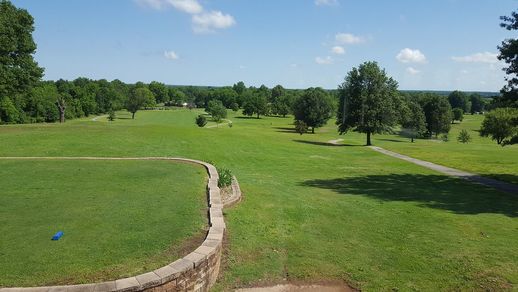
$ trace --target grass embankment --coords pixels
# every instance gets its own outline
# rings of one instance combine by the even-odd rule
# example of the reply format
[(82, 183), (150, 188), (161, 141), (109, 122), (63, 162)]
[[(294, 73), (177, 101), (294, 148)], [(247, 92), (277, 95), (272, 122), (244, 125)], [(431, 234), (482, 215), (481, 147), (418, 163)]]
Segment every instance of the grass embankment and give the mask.
[(230, 113), (233, 126), (208, 129), (195, 127), (194, 118), (201, 112), (182, 110), (163, 112), (138, 112), (135, 120), (121, 119), (111, 123), (102, 119), (98, 122), (76, 121), (61, 125), (34, 125), (0, 127), (0, 156), (22, 155), (181, 156), (213, 161), (220, 166), (231, 169), (239, 179), (245, 198), (237, 207), (225, 211), (228, 228), (229, 252), (225, 269), (216, 289), (292, 280), (343, 280), (367, 291), (396, 289), (409, 290), (511, 289), (518, 281), (518, 251), (515, 247), (518, 237), (518, 198), (457, 179), (447, 177), (415, 165), (382, 155), (362, 146), (366, 137), (358, 134), (345, 135), (344, 147), (330, 146), (325, 142), (339, 137), (331, 123), (313, 135), (299, 135), (293, 132), (290, 118), (245, 119)]
[[(32, 160), (28, 161), (0, 160), (0, 243), (0, 286), (23, 286), (80, 283), (113, 279), (150, 271), (175, 260), (183, 254), (193, 237), (200, 239), (207, 224), (205, 213), (206, 207), (205, 186), (206, 174), (202, 167), (180, 163), (160, 161), (124, 161)], [(58, 241), (49, 240), (58, 230), (64, 232), (64, 236)]]

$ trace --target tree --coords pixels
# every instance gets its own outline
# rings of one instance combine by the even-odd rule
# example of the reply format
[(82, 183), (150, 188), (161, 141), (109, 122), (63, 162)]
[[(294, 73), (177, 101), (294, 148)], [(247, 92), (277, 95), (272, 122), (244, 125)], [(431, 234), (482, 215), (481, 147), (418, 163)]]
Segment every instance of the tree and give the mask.
[(59, 111), (60, 120), (59, 118), (60, 123), (64, 123), (65, 121), (65, 112), (67, 107), (67, 103), (66, 98), (64, 95), (58, 94), (56, 100), (56, 105)]
[(480, 135), (484, 137), (490, 137), (497, 142), (497, 144), (504, 146), (506, 145), (515, 143), (517, 139), (518, 133), (518, 109), (510, 108), (498, 108), (486, 114), (481, 127), (480, 131)]
[(309, 88), (296, 100), (293, 107), (295, 119), (297, 121), (303, 121), (309, 128), (310, 126), (313, 134), (315, 130), (315, 128), (323, 127), (332, 116), (334, 109), (328, 93), (321, 88)]
[(114, 110), (113, 109), (109, 111), (108, 116), (108, 120), (110, 121), (114, 121), (116, 118), (116, 114)]
[(30, 14), (25, 10), (16, 8), (10, 1), (0, 0), (0, 97), (8, 97), (13, 98), (19, 94), (26, 94), (41, 78), (43, 74), (43, 69), (34, 61), (33, 56), (36, 50), (36, 45), (31, 34), (34, 30), (34, 20)]
[(200, 127), (204, 127), (207, 123), (206, 117), (203, 115), (198, 115), (195, 121), (198, 126)]
[(436, 94), (432, 94), (430, 95), (426, 95), (421, 101), (422, 108), (425, 115), (428, 135), (431, 136), (435, 134), (436, 138), (442, 133), (447, 133), (451, 130), (452, 112), (451, 107), (449, 103), (447, 98)]
[(471, 142), (472, 139), (467, 130), (463, 129), (459, 134), (459, 136), (457, 138), (458, 141), (462, 143), (467, 143)]
[(265, 115), (268, 110), (267, 97), (264, 92), (257, 90), (253, 91), (248, 89), (245, 93), (244, 99), (243, 110), (243, 114), (248, 116), (257, 115), (257, 119), (259, 119), (261, 115)]
[(458, 108), (462, 109), (464, 113), (470, 112), (471, 110), (471, 102), (469, 97), (466, 93), (459, 91), (454, 91), (449, 94), (448, 99), (449, 102), (452, 108)]
[(484, 112), (486, 104), (481, 95), (475, 93), (470, 95), (471, 109), (471, 114), (480, 113)]
[(166, 85), (162, 83), (154, 81), (149, 84), (149, 89), (153, 94), (157, 103), (163, 103), (169, 100), (169, 91)]
[(206, 112), (210, 114), (215, 122), (219, 124), (222, 120), (223, 119), (227, 117), (227, 111), (225, 107), (221, 101), (219, 100), (210, 100), (207, 107)]
[(452, 120), (451, 122), (453, 125), (454, 121), (459, 121), (460, 123), (463, 119), (463, 115), (464, 113), (462, 109), (460, 108), (453, 108), (452, 113)]
[(152, 98), (154, 101), (154, 97), (152, 93), (148, 88), (144, 87), (137, 87), (139, 88), (134, 88), (131, 92), (126, 103), (126, 108), (131, 114), (132, 112), (132, 119), (134, 119), (135, 115), (136, 112), (144, 106), (149, 103)]
[[(503, 41), (498, 48), (500, 52), (498, 56), (498, 60), (502, 60), (509, 66), (503, 69), (508, 76), (505, 79), (507, 83), (501, 90), (502, 96), (495, 102), (501, 106), (504, 106), (518, 108), (518, 39), (514, 38), (510, 38)], [(512, 12), (511, 16), (502, 16), (499, 18), (503, 21), (500, 26), (510, 31), (514, 30), (518, 30), (518, 12)]]
[(409, 101), (403, 109), (402, 112), (402, 118), (401, 123), (403, 128), (410, 131), (411, 139), (412, 144), (415, 138), (419, 135), (423, 134), (426, 130), (425, 116), (421, 107), (417, 102), (413, 101)]
[(296, 120), (294, 124), (295, 124), (295, 128), (296, 132), (300, 134), (301, 135), (307, 132), (308, 128), (308, 127), (305, 122), (300, 120)]
[(398, 118), (396, 108), (397, 100), (399, 97), (397, 81), (387, 76), (385, 70), (381, 70), (376, 62), (365, 62), (357, 68), (353, 68), (348, 74), (344, 82), (338, 87), (339, 95), (339, 107), (337, 119), (340, 135), (352, 130), (367, 134), (367, 145), (371, 145), (371, 135), (377, 133), (381, 133), (389, 131), (396, 125)]
[(5, 96), (4, 97), (0, 97), (0, 124), (13, 124), (18, 122), (19, 118), (19, 113), (11, 99)]

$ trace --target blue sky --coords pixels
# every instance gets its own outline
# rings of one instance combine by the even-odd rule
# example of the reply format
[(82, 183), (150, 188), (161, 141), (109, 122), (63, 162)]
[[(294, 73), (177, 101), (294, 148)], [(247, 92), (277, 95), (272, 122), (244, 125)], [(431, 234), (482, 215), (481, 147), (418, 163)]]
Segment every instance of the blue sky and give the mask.
[(247, 84), (257, 86), (264, 84), (270, 87), (280, 84), (288, 88), (304, 88), (318, 86), (331, 89), (337, 87), (350, 69), (366, 61), (376, 61), (399, 82), (401, 89), (498, 91), (504, 84), (503, 64), (496, 60), (497, 46), (502, 40), (517, 35), (499, 27), (499, 16), (508, 15), (517, 8), (517, 0), (289, 0), (53, 0), (13, 0), (14, 5), (27, 9), (35, 18), (36, 26), (34, 36), (39, 48), (35, 58), (45, 69), (45, 79), (74, 79), (81, 76), (97, 79), (118, 79), (129, 82), (157, 80), (168, 84), (185, 85), (230, 85), (241, 80)]

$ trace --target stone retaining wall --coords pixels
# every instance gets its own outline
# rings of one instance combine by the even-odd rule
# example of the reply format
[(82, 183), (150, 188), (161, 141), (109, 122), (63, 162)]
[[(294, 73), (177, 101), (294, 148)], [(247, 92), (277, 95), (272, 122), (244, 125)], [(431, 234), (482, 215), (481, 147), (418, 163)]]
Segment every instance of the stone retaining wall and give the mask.
[[(207, 170), (209, 177), (207, 188), (209, 209), (208, 216), (210, 227), (205, 240), (198, 248), (186, 256), (170, 264), (150, 272), (133, 277), (100, 283), (79, 285), (20, 288), (1, 288), (0, 292), (52, 292), (56, 291), (77, 292), (103, 292), (111, 291), (122, 292), (145, 291), (208, 291), (216, 281), (219, 273), (223, 244), (223, 239), (226, 227), (223, 216), (223, 205), (218, 184), (219, 176), (216, 168), (212, 165), (201, 161), (179, 158), (161, 158), (157, 157), (139, 158), (131, 158), (63, 157), (62, 159), (95, 160), (172, 160), (193, 163), (203, 165)], [(12, 157), (2, 159), (60, 159), (59, 157)], [(239, 192), (239, 197), (235, 204), (239, 199), (241, 194), (236, 179), (233, 185), (233, 191), (236, 187)], [(234, 199), (236, 194), (232, 194)]]

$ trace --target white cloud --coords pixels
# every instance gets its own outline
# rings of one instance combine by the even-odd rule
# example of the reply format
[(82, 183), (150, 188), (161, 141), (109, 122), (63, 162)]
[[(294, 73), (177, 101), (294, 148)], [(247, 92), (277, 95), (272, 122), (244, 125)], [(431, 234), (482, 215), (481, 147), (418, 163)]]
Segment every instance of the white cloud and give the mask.
[(317, 57), (315, 58), (315, 62), (320, 65), (329, 65), (334, 63), (334, 60), (329, 56), (325, 56), (327, 57)]
[(316, 0), (314, 1), (315, 5), (320, 6), (334, 6), (339, 5), (339, 4), (338, 0)]
[(420, 50), (416, 49), (415, 50), (408, 48), (404, 48), (406, 49), (402, 49), (396, 57), (400, 62), (405, 63), (426, 63), (427, 61), (425, 56)]
[(203, 33), (214, 32), (215, 29), (223, 29), (228, 28), (236, 24), (235, 20), (232, 16), (228, 14), (224, 14), (220, 11), (212, 11), (208, 13), (197, 14), (192, 16), (193, 30), (197, 33)]
[(420, 73), (421, 71), (416, 69), (412, 67), (408, 67), (406, 70), (406, 72), (412, 75), (416, 75)]
[(499, 54), (487, 52), (482, 52), (484, 53), (476, 53), (471, 55), (459, 57), (452, 57), (452, 60), (456, 62), (475, 63), (485, 63), (494, 64), (498, 62), (497, 55)]
[(341, 46), (334, 46), (333, 48), (332, 46), (331, 52), (338, 55), (342, 55), (345, 54), (345, 49)]
[(164, 56), (166, 59), (173, 60), (178, 60), (179, 58), (179, 56), (175, 53), (177, 52), (171, 51), (166, 51), (164, 52)]
[(224, 29), (233, 26), (236, 22), (233, 16), (225, 14), (220, 11), (215, 11), (205, 12), (203, 6), (196, 0), (133, 0), (139, 5), (157, 10), (161, 10), (170, 7), (182, 12), (187, 13), (192, 15), (192, 23), (194, 32), (199, 33), (213, 32), (217, 29)]
[(202, 12), (203, 11), (203, 7), (199, 4), (197, 0), (166, 0), (166, 2), (173, 6), (176, 9), (186, 13), (193, 14), (197, 14)]
[(339, 33), (335, 35), (335, 39), (338, 43), (343, 44), (357, 44), (365, 42), (365, 39), (362, 37), (356, 36), (352, 34), (348, 33)]

